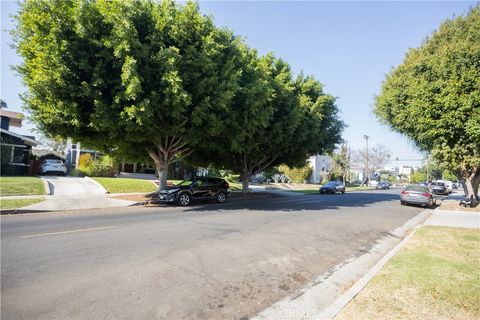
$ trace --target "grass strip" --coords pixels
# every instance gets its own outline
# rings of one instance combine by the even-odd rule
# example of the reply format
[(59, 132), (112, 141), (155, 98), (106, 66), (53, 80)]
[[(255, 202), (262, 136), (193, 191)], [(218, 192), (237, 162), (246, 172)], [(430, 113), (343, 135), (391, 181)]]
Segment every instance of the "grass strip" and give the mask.
[(156, 185), (152, 181), (139, 179), (121, 178), (95, 177), (91, 177), (96, 181), (102, 185), (109, 193), (138, 193), (145, 192), (143, 193), (153, 192), (157, 190)]
[(1, 200), (0, 198), (0, 209), (2, 210), (6, 210), (17, 209), (33, 204), (40, 202), (45, 201), (45, 199), (39, 198), (31, 198), (29, 199), (9, 199)]
[(453, 228), (445, 227), (426, 226), (418, 229), (410, 240), (385, 266), (379, 273), (356, 298), (352, 300), (336, 319), (480, 319), (480, 231), (476, 229)]
[(44, 184), (42, 179), (36, 177), (20, 176), (4, 176), (0, 178), (0, 196), (21, 195), (42, 195), (46, 194)]

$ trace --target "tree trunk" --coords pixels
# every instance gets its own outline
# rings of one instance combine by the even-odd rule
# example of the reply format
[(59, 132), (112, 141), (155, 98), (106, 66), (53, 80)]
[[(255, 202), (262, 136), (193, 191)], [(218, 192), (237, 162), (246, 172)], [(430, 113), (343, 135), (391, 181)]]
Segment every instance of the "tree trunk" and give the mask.
[(156, 169), (159, 179), (159, 184), (157, 192), (166, 189), (167, 183), (167, 179), (168, 167), (171, 162), (175, 159), (179, 157), (185, 157), (189, 155), (192, 151), (187, 148), (185, 143), (182, 138), (173, 136), (169, 137), (166, 137), (160, 140), (159, 144), (155, 144), (155, 148), (148, 150), (149, 155), (155, 163)]
[(465, 196), (472, 200), (472, 207), (476, 207), (477, 206), (479, 202), (478, 193), (478, 189), (480, 181), (480, 171), (479, 173), (477, 169), (476, 172), (468, 174), (464, 174), (464, 181), (463, 183)]
[(244, 168), (241, 175), (242, 181), (242, 193), (247, 193), (249, 188), (249, 179), (251, 175), (250, 176), (249, 170)]
[(167, 186), (167, 179), (168, 169), (168, 165), (165, 165), (167, 166), (161, 164), (159, 165), (156, 164), (156, 168), (159, 179), (159, 183), (157, 191), (158, 192), (161, 190), (165, 190)]

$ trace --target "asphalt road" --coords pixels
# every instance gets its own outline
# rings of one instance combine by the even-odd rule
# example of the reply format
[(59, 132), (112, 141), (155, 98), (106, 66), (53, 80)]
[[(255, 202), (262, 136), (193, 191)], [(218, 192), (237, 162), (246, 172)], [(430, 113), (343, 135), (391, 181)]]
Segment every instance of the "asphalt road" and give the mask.
[(328, 195), (309, 195), (294, 197), (271, 196), (264, 198), (231, 201), (224, 204), (200, 204), (185, 208), (170, 206), (93, 210), (64, 213), (49, 213), (1, 216), (1, 319), (246, 319), (295, 291), (344, 260), (368, 250), (375, 242), (423, 210), (419, 207), (400, 206), (397, 190)]

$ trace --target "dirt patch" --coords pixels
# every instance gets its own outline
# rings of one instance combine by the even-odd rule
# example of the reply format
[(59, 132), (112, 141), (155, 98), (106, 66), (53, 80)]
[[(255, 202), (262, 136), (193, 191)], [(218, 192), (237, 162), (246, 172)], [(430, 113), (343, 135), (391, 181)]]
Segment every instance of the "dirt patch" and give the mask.
[(461, 212), (480, 212), (480, 206), (478, 206), (475, 208), (466, 208), (462, 206), (459, 205), (459, 201), (453, 200), (444, 200), (438, 208), (440, 210), (463, 211)]
[(153, 193), (146, 193), (144, 194), (131, 194), (114, 196), (110, 197), (112, 198), (124, 200), (134, 201), (141, 202), (146, 202), (151, 201), (155, 194)]

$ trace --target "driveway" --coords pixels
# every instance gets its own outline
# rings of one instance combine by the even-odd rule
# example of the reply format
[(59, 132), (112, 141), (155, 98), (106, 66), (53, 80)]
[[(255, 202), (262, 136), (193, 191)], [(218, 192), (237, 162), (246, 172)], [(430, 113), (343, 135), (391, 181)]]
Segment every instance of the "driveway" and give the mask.
[(42, 177), (48, 182), (51, 194), (45, 201), (21, 208), (22, 210), (33, 211), (53, 211), (107, 208), (130, 206), (136, 202), (111, 198), (106, 195), (106, 190), (92, 179), (87, 177), (83, 178), (75, 177), (63, 177), (46, 176)]
[(350, 193), (339, 195), (309, 195), (294, 197), (273, 196), (260, 199), (230, 201), (224, 204), (199, 204), (186, 208), (171, 206), (93, 210), (76, 213), (51, 213), (1, 216), (1, 301), (2, 319), (247, 319), (324, 274), (329, 274), (336, 265), (370, 250), (374, 244), (423, 210), (419, 207), (401, 206), (398, 200), (398, 190)]
[(59, 196), (70, 196), (74, 195), (76, 196), (83, 195), (96, 196), (105, 194), (106, 190), (99, 185), (93, 180), (89, 178), (71, 177), (64, 177), (44, 176), (43, 178), (48, 182), (50, 189), (52, 195)]

